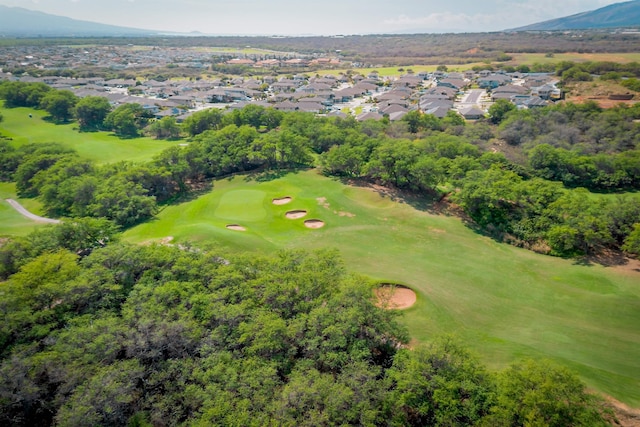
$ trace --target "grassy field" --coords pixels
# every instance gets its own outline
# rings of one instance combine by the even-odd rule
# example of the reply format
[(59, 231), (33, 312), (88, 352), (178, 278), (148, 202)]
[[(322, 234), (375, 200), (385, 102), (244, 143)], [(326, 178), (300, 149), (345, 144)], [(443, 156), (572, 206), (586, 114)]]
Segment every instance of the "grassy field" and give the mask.
[[(553, 63), (557, 63), (563, 61), (584, 62), (591, 61), (598, 62), (602, 61), (619, 63), (640, 62), (640, 53), (597, 53), (593, 54), (577, 53), (559, 53), (549, 57), (542, 53), (508, 53), (513, 59), (507, 62), (490, 62), (493, 67), (529, 65), (536, 63), (542, 64)], [(406, 73), (407, 70), (411, 70), (417, 73), (423, 71), (432, 72), (436, 70), (439, 65), (413, 65), (400, 67), (357, 68), (352, 70), (365, 76), (375, 70), (383, 77), (399, 76)], [(459, 72), (469, 70), (477, 66), (486, 66), (487, 62), (476, 62), (465, 64), (445, 64), (448, 70)], [(316, 72), (321, 75), (336, 75), (346, 72), (346, 69), (320, 70)]]
[(77, 123), (57, 125), (42, 119), (48, 114), (44, 111), (27, 108), (0, 108), (0, 112), (4, 118), (0, 125), (0, 134), (12, 138), (13, 144), (17, 147), (28, 143), (59, 142), (77, 151), (81, 156), (94, 160), (99, 163), (114, 162), (126, 160), (135, 162), (149, 160), (156, 154), (168, 147), (180, 143), (174, 141), (170, 142), (149, 138), (121, 139), (109, 132), (96, 132), (82, 133), (77, 131)]
[[(338, 248), (350, 269), (380, 280), (405, 284), (418, 292), (418, 303), (405, 312), (405, 321), (415, 339), (422, 342), (437, 333), (455, 333), (480, 355), (492, 367), (501, 367), (511, 361), (526, 357), (553, 359), (577, 371), (590, 386), (636, 407), (640, 404), (640, 273), (631, 269), (616, 269), (593, 265), (578, 265), (573, 261), (544, 256), (496, 242), (469, 229), (457, 218), (433, 213), (428, 204), (399, 202), (370, 188), (347, 186), (338, 181), (318, 175), (315, 171), (304, 171), (269, 180), (239, 176), (215, 182), (213, 190), (189, 202), (165, 207), (155, 220), (126, 231), (124, 239), (139, 243), (156, 241), (171, 236), (177, 242), (210, 242), (227, 250), (269, 253), (282, 248)], [(311, 218), (322, 219), (326, 225), (319, 229), (306, 229), (303, 220)], [(294, 209), (307, 210), (306, 217), (294, 220), (286, 219), (284, 213)], [(291, 196), (293, 202), (280, 206), (273, 205), (272, 198)], [(230, 223), (246, 227), (246, 231), (233, 231), (226, 228)]]
[(16, 196), (15, 183), (10, 183), (0, 182), (0, 237), (7, 236), (21, 236), (29, 233), (37, 227), (42, 225), (26, 218), (13, 209), (4, 199), (11, 198), (17, 200), (27, 209), (36, 214), (41, 214), (41, 207), (38, 201), (31, 199), (21, 199)]

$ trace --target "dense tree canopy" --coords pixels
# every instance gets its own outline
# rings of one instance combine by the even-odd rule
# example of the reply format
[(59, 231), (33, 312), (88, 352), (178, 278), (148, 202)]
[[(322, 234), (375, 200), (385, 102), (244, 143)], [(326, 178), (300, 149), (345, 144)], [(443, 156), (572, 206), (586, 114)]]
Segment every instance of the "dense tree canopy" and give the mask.
[(584, 385), (566, 370), (546, 363), (530, 362), (516, 364), (499, 374), (487, 370), (452, 337), (435, 338), (432, 343), (411, 350), (404, 348), (409, 338), (399, 323), (399, 311), (378, 309), (372, 294), (373, 281), (349, 273), (334, 250), (313, 252), (286, 251), (267, 257), (222, 254), (210, 248), (192, 249), (163, 246), (132, 246), (112, 242), (113, 227), (106, 222), (84, 220), (45, 228), (1, 249), (1, 257), (16, 260), (0, 297), (0, 423), (8, 425), (256, 425), (316, 426), (321, 425), (523, 425), (530, 421), (558, 425), (567, 420), (578, 426), (602, 425), (606, 413), (599, 398), (586, 393)]

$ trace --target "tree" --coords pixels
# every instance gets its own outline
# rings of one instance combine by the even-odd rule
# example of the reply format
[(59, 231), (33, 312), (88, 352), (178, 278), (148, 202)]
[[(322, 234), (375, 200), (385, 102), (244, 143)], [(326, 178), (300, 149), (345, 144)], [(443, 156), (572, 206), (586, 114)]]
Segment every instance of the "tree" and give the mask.
[(485, 420), (485, 425), (504, 426), (522, 425), (539, 426), (605, 426), (610, 425), (604, 418), (601, 399), (587, 392), (585, 385), (569, 370), (546, 361), (537, 362), (530, 360), (512, 365), (498, 376), (498, 384), (497, 404), (493, 409), (493, 414)]
[(47, 111), (56, 122), (66, 122), (73, 117), (73, 112), (79, 98), (72, 92), (67, 90), (57, 90), (55, 91), (49, 91), (42, 99), (40, 103), (40, 107)]
[(431, 426), (475, 425), (488, 414), (493, 404), (493, 382), (491, 377), (474, 357), (451, 337), (441, 337), (429, 345), (419, 347), (413, 350), (400, 350), (394, 359), (393, 365), (387, 373), (390, 383), (385, 407), (388, 416), (392, 421), (392, 425)]
[(75, 115), (82, 130), (97, 130), (102, 128), (104, 123), (105, 119), (111, 110), (111, 106), (107, 98), (99, 96), (88, 96), (79, 100), (75, 108)]
[(174, 117), (167, 116), (153, 122), (147, 127), (147, 131), (157, 139), (174, 139), (179, 138), (180, 134), (180, 127), (177, 123)]
[(636, 223), (632, 231), (627, 237), (624, 242), (622, 249), (627, 252), (636, 255), (640, 255), (640, 223)]
[(125, 104), (118, 107), (107, 115), (104, 122), (104, 126), (114, 131), (119, 137), (137, 137), (140, 129), (144, 126), (147, 117), (143, 107), (141, 105), (135, 103)]
[(220, 129), (223, 120), (223, 116), (220, 110), (216, 108), (212, 108), (196, 112), (185, 119), (182, 125), (184, 130), (191, 136), (196, 136), (208, 130), (216, 130)]
[(147, 195), (148, 191), (144, 189), (141, 185), (125, 180), (123, 177), (116, 175), (101, 183), (95, 192), (94, 201), (90, 207), (93, 215), (106, 218), (113, 221), (117, 224), (123, 226), (129, 226), (151, 217), (156, 213), (157, 209), (155, 198)]
[(5, 106), (9, 108), (20, 107), (39, 107), (42, 99), (48, 92), (52, 91), (51, 87), (43, 83), (28, 83), (16, 81), (10, 81), (4, 82), (0, 85), (0, 98), (5, 100)]
[(494, 104), (490, 106), (488, 111), (490, 119), (494, 124), (498, 124), (502, 122), (509, 112), (516, 110), (516, 106), (508, 100), (504, 99), (498, 99)]

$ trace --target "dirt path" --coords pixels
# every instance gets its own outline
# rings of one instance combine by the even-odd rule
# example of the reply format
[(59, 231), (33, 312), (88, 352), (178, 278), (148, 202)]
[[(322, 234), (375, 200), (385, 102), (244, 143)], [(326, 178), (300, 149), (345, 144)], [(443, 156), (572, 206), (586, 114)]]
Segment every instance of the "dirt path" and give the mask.
[(7, 203), (8, 203), (18, 212), (27, 218), (37, 222), (55, 224), (62, 222), (60, 220), (52, 219), (38, 216), (30, 212), (26, 209), (18, 202), (12, 199), (6, 199)]

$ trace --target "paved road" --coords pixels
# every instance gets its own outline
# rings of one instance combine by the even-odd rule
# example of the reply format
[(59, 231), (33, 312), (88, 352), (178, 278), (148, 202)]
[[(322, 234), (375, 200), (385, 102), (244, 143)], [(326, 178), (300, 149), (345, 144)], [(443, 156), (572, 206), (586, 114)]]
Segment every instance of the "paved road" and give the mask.
[(46, 223), (57, 224), (61, 222), (60, 220), (52, 219), (38, 216), (32, 213), (27, 210), (18, 202), (12, 199), (5, 199), (14, 209), (27, 218), (39, 222)]
[(461, 103), (466, 104), (479, 104), (479, 102), (478, 102), (481, 97), (485, 92), (485, 90), (481, 89), (473, 89), (469, 91), (469, 92), (461, 102)]

